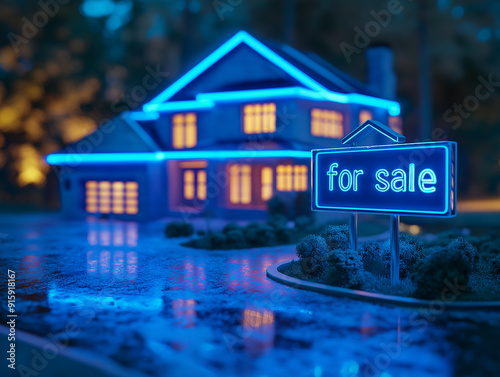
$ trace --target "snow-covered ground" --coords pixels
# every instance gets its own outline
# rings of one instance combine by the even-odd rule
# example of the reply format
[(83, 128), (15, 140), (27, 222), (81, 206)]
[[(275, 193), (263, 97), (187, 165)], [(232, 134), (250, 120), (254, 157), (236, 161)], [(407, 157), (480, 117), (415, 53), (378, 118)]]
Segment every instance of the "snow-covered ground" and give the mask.
[(0, 222), (0, 268), (17, 272), (17, 309), (21, 319), (17, 328), (42, 336), (63, 334), (71, 339), (70, 345), (111, 359), (125, 366), (156, 376), (374, 376), (494, 376), (500, 369), (500, 313), (451, 314), (381, 306), (299, 290), (280, 285), (266, 278), (265, 271), (268, 265), (294, 258), (294, 248), (290, 246), (233, 251), (211, 251), (187, 249), (178, 245), (180, 240), (167, 240), (163, 234), (164, 223), (141, 224), (106, 221), (69, 222), (52, 215), (2, 215)]

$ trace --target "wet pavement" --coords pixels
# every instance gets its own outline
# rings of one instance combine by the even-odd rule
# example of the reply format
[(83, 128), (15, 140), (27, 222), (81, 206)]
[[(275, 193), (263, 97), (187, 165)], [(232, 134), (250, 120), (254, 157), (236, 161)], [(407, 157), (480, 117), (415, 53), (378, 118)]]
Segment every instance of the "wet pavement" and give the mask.
[[(187, 249), (164, 237), (162, 223), (143, 224), (93, 220), (69, 222), (52, 215), (2, 215), (0, 219), (0, 268), (15, 270), (17, 275), (17, 295), (18, 329), (46, 337), (68, 339), (69, 345), (115, 361), (127, 367), (155, 376), (384, 376), (500, 376), (500, 313), (440, 313), (438, 305), (430, 311), (388, 307), (328, 296), (283, 286), (266, 278), (265, 269), (272, 264), (292, 259), (295, 255), (293, 246), (232, 251), (210, 251)], [(2, 301), (2, 312), (5, 319), (6, 305)]]

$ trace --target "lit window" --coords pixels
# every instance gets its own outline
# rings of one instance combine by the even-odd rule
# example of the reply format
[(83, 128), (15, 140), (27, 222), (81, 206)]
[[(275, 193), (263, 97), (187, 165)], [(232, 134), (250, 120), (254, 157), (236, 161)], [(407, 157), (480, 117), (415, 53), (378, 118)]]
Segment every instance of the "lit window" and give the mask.
[(306, 191), (308, 188), (308, 169), (306, 165), (279, 165), (277, 168), (277, 191)]
[(273, 192), (273, 172), (272, 168), (268, 167), (264, 167), (261, 172), (261, 196), (263, 201), (267, 201), (272, 198)]
[(192, 200), (196, 198), (199, 200), (205, 200), (207, 196), (207, 176), (205, 170), (184, 170), (183, 177), (183, 193), (184, 199), (188, 200)]
[(276, 107), (275, 103), (268, 103), (264, 104), (260, 104), (246, 105), (244, 108), (244, 133), (248, 134), (271, 133), (276, 132)]
[(230, 182), (230, 202), (233, 204), (247, 204), (251, 203), (251, 165), (242, 165), (234, 164), (229, 166)]
[(360, 125), (364, 123), (369, 120), (372, 120), (373, 118), (372, 112), (371, 112), (367, 110), (361, 110), (359, 114), (359, 123)]
[(402, 121), (400, 116), (389, 116), (389, 126), (392, 130), (401, 134), (402, 134), (403, 130), (402, 129)]
[(334, 138), (342, 138), (344, 130), (343, 125), (343, 115), (341, 112), (335, 111), (316, 109), (312, 109), (311, 114), (311, 135), (316, 136)]
[(86, 199), (85, 200), (87, 213), (96, 213), (107, 214), (111, 213), (118, 214), (138, 214), (138, 186), (137, 182), (109, 181), (87, 181), (85, 184)]
[(199, 170), (197, 174), (197, 196), (199, 200), (205, 200), (207, 196), (207, 176), (206, 171), (202, 170)]
[(197, 145), (197, 118), (195, 113), (188, 113), (186, 114), (177, 114), (173, 116), (172, 123), (172, 144), (175, 149), (191, 148)]

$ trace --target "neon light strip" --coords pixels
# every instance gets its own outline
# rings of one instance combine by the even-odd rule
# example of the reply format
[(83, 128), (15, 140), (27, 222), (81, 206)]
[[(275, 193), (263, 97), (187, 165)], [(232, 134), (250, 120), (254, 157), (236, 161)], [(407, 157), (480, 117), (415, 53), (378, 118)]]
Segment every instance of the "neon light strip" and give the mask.
[(284, 150), (251, 151), (239, 150), (233, 151), (180, 151), (148, 153), (105, 153), (83, 154), (71, 153), (73, 154), (51, 154), (46, 157), (46, 161), (51, 165), (73, 165), (99, 163), (134, 163), (151, 162), (167, 160), (209, 159), (228, 159), (251, 158), (310, 158), (312, 154), (308, 151)]
[(318, 155), (323, 154), (348, 153), (363, 152), (369, 152), (389, 150), (424, 149), (434, 149), (443, 148), (446, 152), (445, 162), (446, 166), (445, 175), (445, 211), (431, 211), (409, 210), (400, 210), (402, 211), (388, 209), (368, 208), (340, 207), (322, 206), (318, 205), (318, 169), (315, 169), (314, 180), (315, 199), (314, 203), (317, 208), (324, 209), (335, 209), (348, 212), (356, 211), (373, 212), (411, 214), (426, 214), (430, 215), (435, 214), (445, 214), (449, 212), (450, 201), (449, 197), (451, 189), (450, 182), (450, 176), (449, 171), (451, 163), (450, 152), (450, 144), (433, 144), (417, 143), (421, 145), (396, 146), (379, 148), (380, 147), (372, 147), (368, 149), (350, 149), (344, 150), (340, 149), (330, 150), (318, 150), (315, 157), (315, 166), (318, 166)]
[(372, 127), (375, 131), (379, 132), (393, 141), (393, 142), (398, 143), (403, 142), (407, 139), (403, 136), (394, 138), (394, 136), (379, 128), (375, 128), (372, 124), (367, 124), (366, 126), (362, 128), (357, 132), (350, 136), (350, 137), (341, 143), (346, 144), (368, 127)]
[(320, 93), (302, 88), (298, 87), (291, 87), (287, 88), (278, 88), (268, 89), (250, 90), (226, 92), (208, 93), (197, 94), (197, 100), (208, 100), (216, 102), (220, 102), (225, 101), (230, 102), (234, 102), (251, 100), (270, 99), (288, 97), (300, 97), (308, 99), (321, 100), (326, 100), (326, 98)]
[(213, 65), (228, 53), (240, 44), (244, 43), (290, 75), (298, 81), (311, 89), (318, 91), (324, 91), (327, 89), (321, 85), (263, 44), (244, 31), (240, 31), (236, 35), (221, 46), (206, 58), (150, 102), (144, 106), (144, 110), (148, 110), (147, 105), (160, 104), (166, 101), (187, 85), (197, 77)]
[(130, 112), (128, 115), (130, 119), (140, 121), (144, 121), (155, 120), (159, 119), (159, 113), (155, 112)]
[(157, 111), (165, 112), (169, 112), (189, 110), (200, 110), (213, 108), (215, 106), (214, 102), (210, 101), (175, 101), (173, 102), (169, 102), (158, 104), (148, 104), (144, 105), (143, 110), (145, 112), (159, 112)]
[[(221, 46), (205, 59), (183, 76), (150, 102), (144, 105), (144, 111), (178, 111), (195, 109), (199, 108), (196, 101), (183, 101), (168, 103), (164, 103), (183, 88), (227, 54), (241, 43), (244, 43), (251, 48), (277, 66), (282, 69), (304, 85), (317, 92), (319, 96), (323, 96), (332, 101), (343, 103), (356, 103), (369, 106), (386, 108), (391, 116), (396, 116), (400, 114), (400, 106), (397, 102), (359, 94), (355, 93), (351, 94), (344, 94), (331, 92), (263, 44), (244, 31), (240, 31), (236, 35)], [(206, 104), (201, 108), (213, 107)]]

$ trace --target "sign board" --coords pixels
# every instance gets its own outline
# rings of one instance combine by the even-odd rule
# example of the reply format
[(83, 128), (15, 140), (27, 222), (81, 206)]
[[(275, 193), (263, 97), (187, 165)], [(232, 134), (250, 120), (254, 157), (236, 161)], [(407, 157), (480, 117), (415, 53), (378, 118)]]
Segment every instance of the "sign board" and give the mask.
[(379, 146), (313, 150), (312, 155), (312, 210), (355, 212), (396, 215), (428, 216), (435, 217), (451, 217), (456, 215), (456, 186), (455, 182), (456, 166), (456, 142), (431, 142), (425, 143), (383, 145)]

